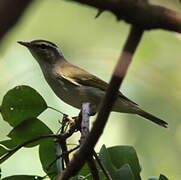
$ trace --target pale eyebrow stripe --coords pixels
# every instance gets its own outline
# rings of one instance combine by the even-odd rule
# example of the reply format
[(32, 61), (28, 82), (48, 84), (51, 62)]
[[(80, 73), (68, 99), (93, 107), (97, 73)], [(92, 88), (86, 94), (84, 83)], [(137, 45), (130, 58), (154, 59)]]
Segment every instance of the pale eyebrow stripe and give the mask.
[(58, 46), (53, 43), (49, 41), (45, 40), (35, 40), (30, 42), (38, 44), (43, 44), (43, 43), (49, 46), (56, 47)]

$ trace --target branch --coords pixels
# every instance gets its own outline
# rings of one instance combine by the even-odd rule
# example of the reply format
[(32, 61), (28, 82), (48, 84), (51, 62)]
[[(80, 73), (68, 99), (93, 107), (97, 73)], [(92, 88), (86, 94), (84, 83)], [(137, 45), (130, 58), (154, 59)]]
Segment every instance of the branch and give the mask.
[(63, 159), (65, 161), (66, 167), (68, 165), (69, 161), (69, 154), (63, 153), (68, 151), (67, 147), (66, 138), (65, 140), (60, 142), (61, 150), (62, 148), (62, 153), (64, 154)]
[(90, 112), (90, 103), (83, 103), (82, 108), (82, 116), (81, 129), (81, 133), (80, 144), (82, 145), (86, 138), (89, 132), (89, 118), (90, 114), (89, 116)]
[[(68, 151), (67, 148), (67, 144), (66, 139), (60, 141), (59, 142), (57, 138), (57, 143), (59, 143), (61, 147), (62, 153), (63, 154), (65, 155), (63, 157), (62, 160), (63, 171), (64, 169), (64, 160), (66, 165), (67, 166), (69, 162), (69, 154), (64, 153)], [(65, 132), (65, 128), (66, 124), (65, 122), (67, 121), (68, 116), (64, 114), (63, 117), (62, 121), (61, 134)]]
[[(89, 123), (90, 125), (89, 121), (90, 107), (90, 103), (83, 103), (82, 108), (82, 118), (81, 129), (81, 133), (80, 144), (82, 145), (84, 142), (89, 132)], [(92, 176), (94, 180), (99, 180), (99, 175), (96, 165), (94, 161), (94, 159), (92, 155), (91, 154), (87, 160), (87, 163), (90, 169)]]
[[(76, 121), (75, 122), (70, 128), (69, 131), (65, 133), (61, 132), (60, 134), (52, 134), (40, 136), (33, 139), (27, 141), (19, 145), (14, 147), (15, 148), (10, 149), (4, 154), (1, 156), (0, 157), (0, 161), (3, 160), (20, 149), (25, 146), (39, 140), (47, 138), (56, 138), (56, 141), (62, 142), (66, 141), (66, 139), (70, 137), (73, 133), (80, 129), (81, 119), (82, 118), (81, 113), (78, 117), (74, 117), (72, 118)], [(70, 153), (66, 153), (67, 151), (66, 152), (62, 154), (66, 156)], [(65, 115), (65, 113), (63, 118), (68, 118), (67, 115)], [(59, 157), (60, 158), (62, 155)], [(70, 152), (72, 152), (71, 150)]]
[(9, 150), (8, 151), (8, 152), (4, 154), (0, 157), (0, 161), (4, 159), (10, 155), (14, 153), (23, 147), (27, 145), (42, 139), (49, 138), (55, 138), (59, 137), (60, 138), (58, 135), (52, 134), (48, 134), (50, 135), (45, 135), (37, 137), (33, 139), (27, 141)]
[(72, 149), (57, 156), (55, 160), (50, 163), (46, 168), (47, 171), (55, 164), (58, 159), (62, 157), (66, 154), (69, 154), (78, 149), (80, 146), (79, 145), (77, 146), (76, 147)]
[(180, 32), (181, 32), (181, 13), (179, 13), (170, 9), (166, 8), (156, 5), (152, 5), (144, 1), (139, 0), (86, 0), (71, 0), (79, 3), (87, 5), (103, 10), (107, 10), (111, 12), (116, 16), (118, 20), (123, 20), (135, 26), (145, 30), (156, 29), (163, 29), (171, 31)]
[[(90, 103), (83, 103), (82, 105), (82, 109), (80, 114), (82, 115), (81, 130), (80, 147), (83, 145), (86, 138), (89, 132), (89, 125)], [(82, 162), (81, 152), (80, 154), (78, 150), (74, 155), (74, 156), (60, 178), (61, 179), (68, 179), (75, 174), (74, 170), (71, 165), (74, 164), (74, 166), (79, 166), (79, 164), (85, 163), (84, 159)], [(94, 180), (99, 180), (99, 176), (98, 171), (93, 159), (92, 154), (89, 154), (86, 160), (87, 160), (88, 165), (92, 174)], [(76, 156), (77, 156), (77, 158), (73, 158)], [(78, 161), (76, 160), (79, 159)]]
[(1, 41), (3, 37), (6, 33), (9, 30), (14, 26), (22, 15), (23, 13), (31, 2), (33, 2), (33, 0), (1, 0), (0, 3), (0, 35), (0, 39)]
[(97, 117), (95, 121), (91, 131), (86, 138), (86, 139), (83, 144), (70, 162), (69, 165), (66, 170), (67, 170), (68, 168), (70, 173), (65, 176), (65, 172), (57, 179), (60, 180), (68, 180), (72, 175), (76, 175), (78, 172), (83, 166), (88, 158), (93, 154), (94, 148), (98, 140), (102, 133), (105, 126), (111, 110), (117, 97), (118, 92), (120, 85), (121, 85), (126, 73), (133, 56), (136, 49), (142, 36), (143, 32), (144, 31), (135, 27), (132, 27), (129, 35), (123, 50), (122, 54), (119, 59), (112, 76), (110, 83), (109, 88), (108, 88), (101, 107)]
[[(0, 161), (6, 158), (20, 149), (25, 146), (32, 143), (42, 139), (49, 138), (56, 138), (57, 141), (62, 142), (63, 142), (68, 138), (75, 132), (80, 128), (81, 119), (81, 115), (77, 116), (79, 117), (74, 117), (75, 121), (74, 125), (71, 126), (68, 132), (64, 133), (61, 133), (57, 135), (58, 134), (51, 134), (47, 135), (39, 136), (33, 139), (26, 141), (23, 143), (11, 149), (7, 152), (1, 156), (0, 157)], [(71, 152), (72, 152), (71, 149), (70, 151), (66, 151), (69, 153), (64, 152), (63, 155), (65, 155), (65, 156)], [(64, 116), (64, 118), (67, 118), (67, 116)], [(62, 155), (59, 157), (60, 158)]]

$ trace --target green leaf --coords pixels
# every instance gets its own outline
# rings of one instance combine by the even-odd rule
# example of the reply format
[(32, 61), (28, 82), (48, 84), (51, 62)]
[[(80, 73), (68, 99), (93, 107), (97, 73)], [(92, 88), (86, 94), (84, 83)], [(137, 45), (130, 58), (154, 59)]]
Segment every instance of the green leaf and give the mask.
[(159, 180), (167, 180), (169, 179), (165, 176), (161, 174), (160, 175)]
[(4, 96), (1, 108), (1, 113), (3, 117), (4, 120), (8, 122), (11, 126), (15, 127), (16, 126), (25, 120), (36, 117), (42, 113), (46, 108), (47, 110), (47, 105), (45, 101), (42, 97), (37, 91), (32, 88), (28, 86), (22, 85), (23, 86), (18, 86), (8, 91), (6, 95)]
[[(101, 160), (109, 172), (111, 176), (113, 179), (117, 179), (118, 177), (117, 171), (120, 170), (120, 172), (123, 165), (128, 164), (130, 165), (131, 171), (129, 174), (133, 173), (134, 177), (135, 180), (141, 180), (140, 174), (141, 170), (137, 156), (136, 152), (134, 148), (130, 146), (117, 146), (111, 147), (106, 149), (105, 145), (103, 145), (100, 151), (99, 156)], [(131, 175), (130, 176), (131, 178)]]
[(141, 180), (140, 174), (141, 170), (139, 163), (139, 161), (136, 152), (134, 148), (130, 146), (116, 146), (108, 148), (109, 155), (110, 153), (111, 160), (115, 167), (118, 169), (124, 165), (125, 164), (129, 164), (129, 166), (130, 166), (135, 178), (135, 180)]
[(57, 178), (57, 172), (56, 163), (54, 163), (52, 167), (47, 171), (47, 168), (50, 164), (51, 163), (56, 159), (56, 150), (55, 143), (51, 140), (53, 139), (46, 139), (46, 141), (44, 141), (44, 142), (40, 144), (39, 149), (39, 157), (44, 171), (51, 179), (55, 179), (56, 176)]
[(118, 179), (123, 180), (135, 180), (135, 179), (130, 166), (128, 165), (130, 164), (126, 164), (124, 165), (117, 171)]
[[(16, 144), (20, 144), (24, 143), (24, 142), (35, 138), (41, 136), (51, 134), (53, 133), (45, 124), (38, 119), (36, 118), (31, 118), (33, 119), (29, 119), (23, 122), (14, 128), (8, 135)], [(24, 147), (32, 147), (37, 145), (44, 141), (47, 141), (44, 139), (42, 139), (40, 140), (27, 145), (27, 146)], [(53, 141), (52, 139), (51, 137), (51, 141)]]
[[(89, 168), (87, 163), (85, 163), (85, 164), (81, 170), (79, 171), (78, 176), (75, 176), (70, 179), (73, 180), (81, 180), (79, 179), (91, 180), (93, 179), (92, 174), (90, 170), (90, 168)], [(106, 177), (104, 173), (103, 174), (102, 170), (98, 164), (96, 160), (94, 160), (97, 168), (99, 172), (99, 178), (102, 180), (106, 179)]]
[[(0, 144), (0, 157), (1, 157), (6, 153), (7, 153), (9, 149), (11, 149), (16, 146), (16, 143), (14, 141), (10, 140), (3, 140), (5, 141), (1, 141)], [(0, 158), (0, 164), (10, 157), (10, 156), (14, 154), (15, 153), (13, 153), (9, 155), (4, 159), (2, 161)]]
[(113, 163), (112, 163), (110, 155), (108, 151), (108, 148), (107, 150), (105, 145), (104, 144), (101, 148), (101, 149), (99, 153), (99, 157), (102, 162), (103, 163), (105, 167), (108, 171), (113, 179), (116, 179), (117, 175), (116, 174), (116, 170), (117, 170)]
[(39, 176), (35, 176), (25, 175), (13, 175), (15, 176), (11, 176), (3, 178), (2, 180), (43, 180), (44, 178)]
[(79, 174), (81, 174), (83, 176), (88, 176), (86, 175), (90, 174), (90, 170), (86, 162), (85, 164), (81, 170), (80, 170)]

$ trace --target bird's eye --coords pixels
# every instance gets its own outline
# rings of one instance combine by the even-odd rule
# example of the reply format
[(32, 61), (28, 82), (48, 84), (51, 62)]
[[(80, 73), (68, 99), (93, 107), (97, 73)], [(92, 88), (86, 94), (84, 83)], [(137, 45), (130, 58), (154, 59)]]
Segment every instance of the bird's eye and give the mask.
[(45, 49), (47, 46), (44, 44), (42, 44), (38, 46), (42, 49)]

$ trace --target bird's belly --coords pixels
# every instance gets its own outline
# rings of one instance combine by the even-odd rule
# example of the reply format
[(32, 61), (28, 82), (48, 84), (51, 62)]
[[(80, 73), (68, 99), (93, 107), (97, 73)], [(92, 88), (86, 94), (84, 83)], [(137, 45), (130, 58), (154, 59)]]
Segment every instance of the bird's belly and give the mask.
[(92, 111), (93, 111), (97, 112), (100, 105), (102, 99), (105, 93), (99, 89), (87, 86), (82, 86), (75, 85), (65, 80), (61, 80), (46, 78), (47, 81), (50, 86), (57, 96), (66, 103), (79, 109), (81, 109), (82, 104), (86, 102), (88, 102), (90, 103), (92, 107)]
[[(70, 105), (79, 109), (81, 109), (82, 104), (88, 102), (91, 104), (91, 113), (96, 113), (99, 109), (101, 102), (105, 94), (105, 92), (97, 88), (81, 85), (80, 86), (69, 82), (69, 81), (63, 79), (59, 79), (52, 77), (49, 75), (50, 76), (45, 76), (45, 78), (48, 83), (54, 92), (61, 100)], [(118, 98), (116, 101), (114, 106), (113, 107), (113, 111), (125, 113), (135, 113), (135, 109), (134, 106), (129, 103), (125, 102), (125, 101)]]

